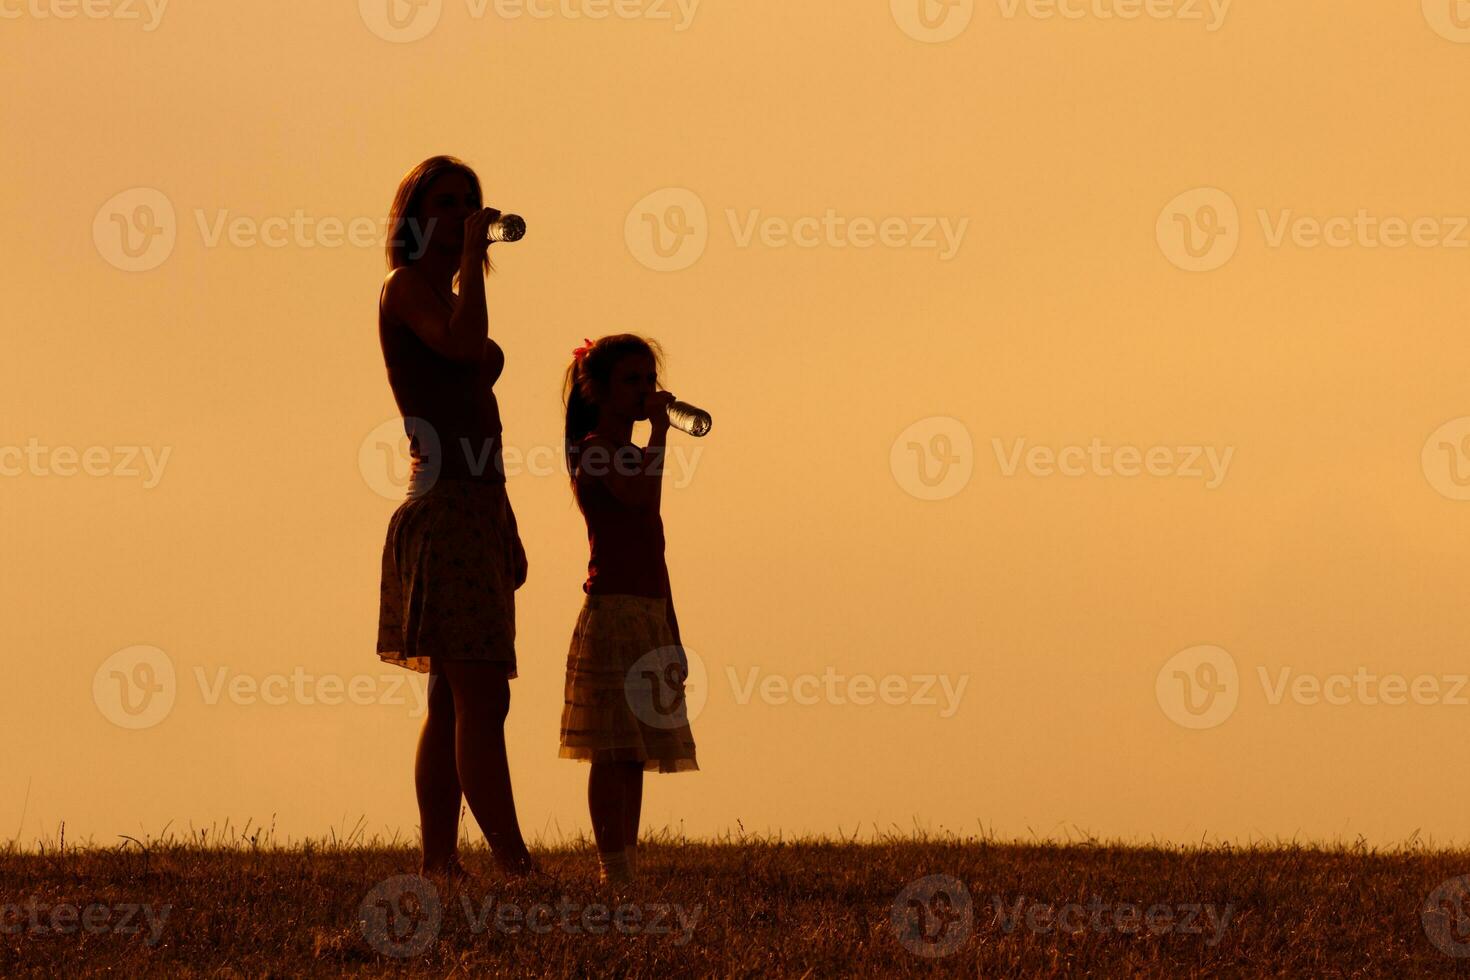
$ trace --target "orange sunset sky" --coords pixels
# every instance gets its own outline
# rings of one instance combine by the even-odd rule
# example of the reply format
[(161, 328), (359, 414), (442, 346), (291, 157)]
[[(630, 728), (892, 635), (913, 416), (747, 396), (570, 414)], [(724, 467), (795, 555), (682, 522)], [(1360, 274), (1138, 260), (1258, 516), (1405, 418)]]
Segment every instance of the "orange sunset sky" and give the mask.
[(0, 828), (27, 843), (66, 824), (68, 840), (255, 820), (296, 838), (349, 828), (416, 839), (412, 769), (424, 680), (375, 656), (380, 548), (404, 483), (383, 454), (402, 449), (376, 332), (383, 220), (400, 177), (423, 158), (449, 152), (477, 168), (489, 205), (526, 216), (527, 238), (491, 248), (490, 333), (508, 355), (498, 394), (529, 580), (517, 596), (520, 669), (506, 731), (523, 829), (551, 840), (587, 830), (584, 767), (556, 758), (565, 656), (586, 572), (586, 533), (558, 463), (561, 375), (581, 338), (633, 330), (665, 346), (667, 388), (713, 414), (713, 432), (698, 441), (676, 431), (663, 505), (674, 599), (695, 675), (700, 773), (648, 780), (645, 827), (814, 833), (912, 829), (1160, 840), (1290, 838), (1464, 841), (1470, 792), (1447, 766), (1470, 727), (1465, 556), (1470, 539), (1470, 179), (1461, 97), (1470, 78), (1470, 22), (1450, 0), (1380, 5), (1246, 0), (874, 0), (822, 3), (569, 0), (204, 4), (0, 0), (6, 357), (0, 358), (0, 640), (8, 657)]

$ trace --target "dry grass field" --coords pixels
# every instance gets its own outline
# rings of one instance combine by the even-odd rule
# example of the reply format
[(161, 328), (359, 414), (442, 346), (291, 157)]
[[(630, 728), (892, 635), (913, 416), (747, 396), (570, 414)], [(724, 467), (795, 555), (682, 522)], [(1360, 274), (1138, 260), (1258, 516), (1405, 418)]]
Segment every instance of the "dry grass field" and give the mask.
[(353, 836), (283, 844), (247, 827), (78, 846), (58, 839), (0, 851), (0, 976), (570, 975), (657, 976), (1384, 976), (1470, 975), (1470, 853), (1409, 844), (1385, 850), (1343, 844), (1169, 847), (1124, 846), (1089, 840), (1016, 842), (924, 835), (785, 840), (736, 834), (711, 842), (654, 834), (642, 848), (640, 881), (627, 890), (612, 892), (596, 883), (594, 853), (583, 840), (537, 847), (546, 879), (504, 881), (483, 849), (466, 845), (463, 858), (474, 879), (454, 884), (419, 878), (415, 846)]

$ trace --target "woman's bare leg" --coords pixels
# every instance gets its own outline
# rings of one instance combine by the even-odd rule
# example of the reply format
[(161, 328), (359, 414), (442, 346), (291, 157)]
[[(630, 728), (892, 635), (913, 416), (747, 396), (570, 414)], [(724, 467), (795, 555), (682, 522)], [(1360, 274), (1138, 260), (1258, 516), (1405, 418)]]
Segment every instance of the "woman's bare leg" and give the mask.
[(415, 764), (415, 782), (420, 813), (423, 848), (422, 872), (444, 872), (457, 857), (457, 843), (462, 793), (455, 760), (455, 710), (450, 686), (436, 667), (431, 667), (428, 683), (428, 709), (418, 746)]
[(508, 714), (510, 691), (503, 665), (486, 662), (444, 660), (444, 672), (451, 685), (455, 715), (455, 756), (459, 779), (465, 799), (502, 869), (512, 873), (525, 873), (534, 866), (522, 837), (516, 814), (504, 738), (504, 722)]

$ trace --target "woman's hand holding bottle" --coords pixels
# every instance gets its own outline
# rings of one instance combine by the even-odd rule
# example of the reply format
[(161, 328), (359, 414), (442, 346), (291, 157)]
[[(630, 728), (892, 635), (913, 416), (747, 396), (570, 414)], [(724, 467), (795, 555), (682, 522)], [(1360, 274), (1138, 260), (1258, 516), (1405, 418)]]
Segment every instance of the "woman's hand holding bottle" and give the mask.
[(666, 433), (671, 423), (667, 408), (676, 399), (672, 393), (665, 391), (657, 391), (646, 397), (645, 404), (650, 424), (655, 432)]
[(482, 260), (490, 245), (489, 232), (490, 226), (501, 217), (501, 211), (493, 208), (484, 208), (469, 215), (465, 220), (464, 227), (463, 258), (470, 262), (478, 262)]

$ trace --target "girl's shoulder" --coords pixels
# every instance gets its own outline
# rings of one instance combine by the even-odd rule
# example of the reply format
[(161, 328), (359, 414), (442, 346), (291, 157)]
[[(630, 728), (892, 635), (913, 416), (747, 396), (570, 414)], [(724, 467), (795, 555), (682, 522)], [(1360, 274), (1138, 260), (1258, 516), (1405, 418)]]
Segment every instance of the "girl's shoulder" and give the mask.
[[(630, 449), (641, 452), (633, 442), (620, 443), (613, 439), (594, 433), (590, 433), (577, 443), (571, 462), (574, 481), (579, 488), (591, 484), (601, 484), (605, 482), (602, 478), (608, 475), (611, 469), (619, 465), (618, 460), (627, 460), (621, 454)], [(589, 450), (599, 450), (589, 455)]]
[(596, 433), (589, 433), (580, 440), (578, 448), (585, 448), (591, 446), (599, 446), (614, 451), (631, 447), (637, 449), (636, 443), (624, 442), (620, 443), (614, 440)]
[(595, 433), (588, 433), (575, 444), (576, 451), (572, 455), (573, 476), (577, 478), (578, 482), (582, 482), (585, 472), (583, 465), (585, 451), (590, 448), (600, 446), (611, 450), (614, 446), (613, 442)]

